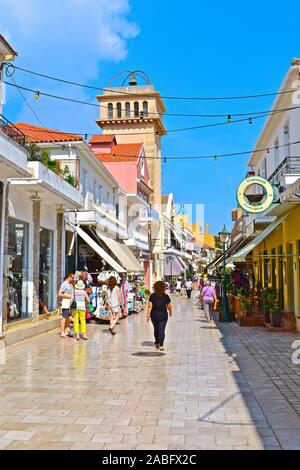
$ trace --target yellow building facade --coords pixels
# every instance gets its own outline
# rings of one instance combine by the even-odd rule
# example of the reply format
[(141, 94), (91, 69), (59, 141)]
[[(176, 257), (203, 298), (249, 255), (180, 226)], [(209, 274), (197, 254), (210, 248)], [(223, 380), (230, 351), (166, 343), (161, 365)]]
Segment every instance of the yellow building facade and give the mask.
[(256, 284), (266, 288), (271, 288), (277, 292), (279, 305), (282, 312), (295, 315), (297, 330), (300, 331), (300, 230), (300, 205), (290, 209), (287, 205), (287, 211), (280, 217), (281, 223), (263, 240), (254, 248), (250, 256), (247, 257), (247, 265), (251, 265), (255, 276)]
[(189, 215), (187, 214), (178, 214), (175, 218), (176, 223), (182, 228), (186, 228), (191, 232), (192, 232), (195, 239), (197, 241), (203, 244), (212, 248), (215, 248), (215, 235), (209, 233), (209, 226), (210, 225), (206, 224), (206, 228), (204, 233), (202, 227), (197, 223), (193, 224), (189, 222)]

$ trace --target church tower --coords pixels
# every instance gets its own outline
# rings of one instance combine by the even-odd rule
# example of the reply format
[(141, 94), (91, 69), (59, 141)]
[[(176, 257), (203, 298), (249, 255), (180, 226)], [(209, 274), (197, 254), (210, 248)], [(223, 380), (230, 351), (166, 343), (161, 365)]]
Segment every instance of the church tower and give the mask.
[[(100, 103), (100, 119), (96, 122), (103, 130), (103, 134), (115, 134), (118, 143), (144, 143), (150, 179), (151, 188), (153, 192), (151, 202), (158, 211), (160, 211), (161, 203), (162, 182), (161, 137), (167, 134), (163, 124), (163, 114), (167, 111), (160, 95), (151, 84), (149, 79), (146, 74), (140, 71), (132, 72), (125, 71), (115, 76), (105, 90), (102, 95), (96, 96)], [(120, 87), (113, 86), (118, 78), (125, 78)], [(144, 83), (139, 85), (137, 81), (136, 77)]]

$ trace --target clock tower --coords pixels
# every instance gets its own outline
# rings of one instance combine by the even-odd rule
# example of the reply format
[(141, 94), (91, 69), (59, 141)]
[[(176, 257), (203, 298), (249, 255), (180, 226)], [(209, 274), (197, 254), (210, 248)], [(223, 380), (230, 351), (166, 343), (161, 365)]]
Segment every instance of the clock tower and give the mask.
[[(104, 134), (115, 134), (118, 143), (144, 143), (150, 179), (150, 185), (153, 192), (151, 198), (151, 202), (156, 210), (160, 213), (161, 204), (162, 182), (162, 166), (161, 137), (167, 134), (163, 124), (163, 115), (166, 111), (163, 101), (160, 95), (151, 84), (149, 78), (145, 73), (140, 71), (132, 72), (126, 71), (119, 74), (112, 79), (108, 86), (101, 95), (96, 96), (100, 103), (100, 117), (97, 123), (102, 129)], [(124, 79), (120, 86), (114, 86), (116, 81), (120, 77)], [(142, 81), (142, 84), (138, 84), (137, 79)]]

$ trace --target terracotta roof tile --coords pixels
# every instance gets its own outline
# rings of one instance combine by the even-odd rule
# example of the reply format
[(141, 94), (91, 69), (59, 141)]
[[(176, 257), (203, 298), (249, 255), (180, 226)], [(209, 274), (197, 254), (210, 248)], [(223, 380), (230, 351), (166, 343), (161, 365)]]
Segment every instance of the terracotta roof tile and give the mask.
[(113, 147), (111, 153), (107, 154), (100, 153), (96, 153), (96, 156), (103, 162), (111, 162), (132, 161), (136, 161), (140, 155), (143, 147), (143, 143), (135, 143), (129, 144), (118, 144)]
[(109, 144), (115, 141), (115, 137), (114, 135), (104, 134), (98, 134), (92, 136), (89, 142), (91, 144)]
[(27, 138), (30, 143), (44, 143), (59, 142), (80, 141), (84, 141), (82, 136), (66, 133), (61, 132), (58, 130), (49, 129), (25, 123), (15, 123), (15, 125)]

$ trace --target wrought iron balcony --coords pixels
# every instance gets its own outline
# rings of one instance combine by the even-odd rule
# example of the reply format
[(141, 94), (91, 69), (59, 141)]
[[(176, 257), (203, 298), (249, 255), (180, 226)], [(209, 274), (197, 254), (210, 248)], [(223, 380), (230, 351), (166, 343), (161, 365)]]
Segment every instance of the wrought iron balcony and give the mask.
[(300, 156), (295, 156), (291, 157), (286, 157), (279, 165), (271, 175), (268, 179), (271, 184), (275, 184), (279, 182), (280, 182), (281, 177), (282, 177), (286, 175), (300, 175)]
[(5, 134), (11, 139), (19, 145), (23, 147), (25, 147), (26, 141), (26, 136), (13, 124), (9, 121), (1, 114), (0, 115), (0, 131), (1, 131)]

